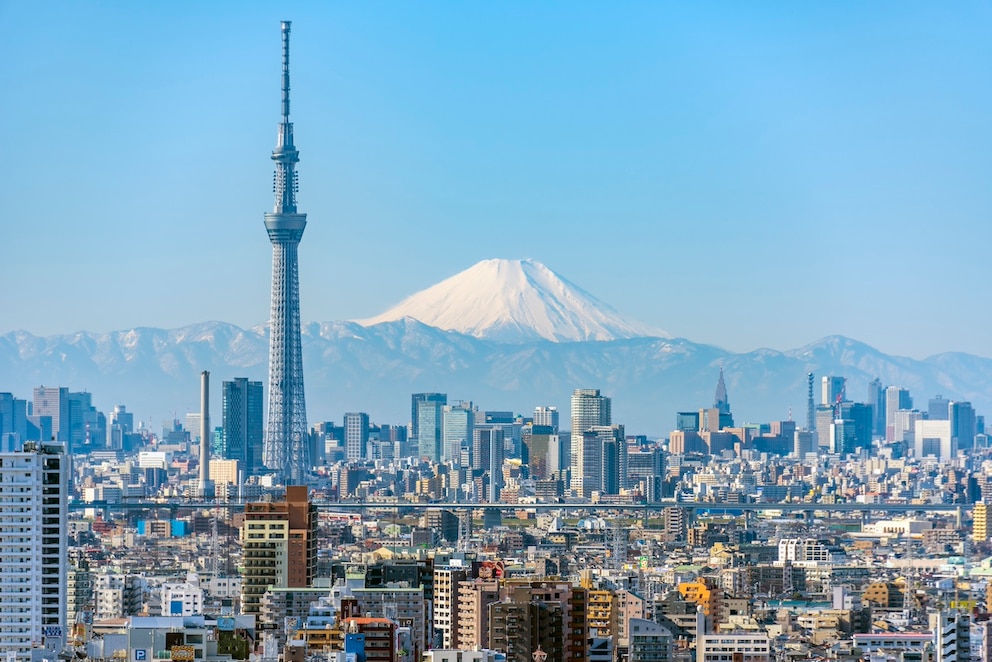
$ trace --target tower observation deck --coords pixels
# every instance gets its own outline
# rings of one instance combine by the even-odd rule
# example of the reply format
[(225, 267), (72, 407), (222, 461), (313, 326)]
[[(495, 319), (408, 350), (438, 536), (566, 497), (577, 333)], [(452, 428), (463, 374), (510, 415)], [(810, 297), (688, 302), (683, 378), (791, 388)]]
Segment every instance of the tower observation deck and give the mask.
[(293, 125), (290, 121), (290, 88), (289, 57), (290, 21), (281, 23), (282, 33), (282, 117), (278, 129), (277, 142), (271, 157), (275, 163), (274, 184), (275, 203), (273, 211), (264, 215), (264, 224), (273, 248), (270, 327), (268, 410), (263, 449), (263, 464), (279, 475), (285, 484), (305, 484), (310, 465), (305, 403), (300, 324), (298, 249), (306, 224), (306, 214), (298, 212), (296, 198), (298, 183), (295, 167), (299, 160), (299, 153), (293, 142)]

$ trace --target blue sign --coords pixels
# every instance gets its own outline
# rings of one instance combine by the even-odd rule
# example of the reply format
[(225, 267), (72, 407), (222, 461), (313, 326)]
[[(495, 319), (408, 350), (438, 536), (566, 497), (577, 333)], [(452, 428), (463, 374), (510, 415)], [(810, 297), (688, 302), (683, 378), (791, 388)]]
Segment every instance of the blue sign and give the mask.
[(147, 649), (134, 649), (134, 660), (137, 662), (145, 662), (147, 659)]

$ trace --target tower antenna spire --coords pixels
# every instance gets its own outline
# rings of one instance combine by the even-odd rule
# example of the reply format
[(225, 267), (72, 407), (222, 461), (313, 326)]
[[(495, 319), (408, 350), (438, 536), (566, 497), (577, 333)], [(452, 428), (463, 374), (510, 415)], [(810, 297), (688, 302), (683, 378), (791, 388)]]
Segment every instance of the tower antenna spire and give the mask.
[(273, 189), (275, 196), (274, 214), (287, 213), (293, 214), (297, 212), (296, 201), (296, 194), (298, 190), (298, 181), (295, 166), (299, 161), (299, 153), (294, 144), (293, 133), (293, 125), (290, 121), (290, 86), (289, 57), (290, 21), (283, 21), (281, 25), (283, 50), (282, 61), (282, 116), (278, 131), (277, 144), (271, 158), (276, 164)]
[(289, 47), (291, 27), (291, 21), (282, 21), (281, 24), (283, 49), (282, 66), (282, 113), (283, 123), (288, 123), (290, 114), (290, 76)]
[(275, 162), (274, 185), (275, 202), (273, 211), (265, 214), (265, 225), (273, 250), (269, 361), (269, 402), (263, 450), (263, 464), (278, 475), (286, 485), (304, 485), (310, 467), (305, 404), (300, 323), (298, 247), (306, 226), (306, 214), (298, 212), (296, 197), (298, 182), (295, 166), (299, 161), (299, 153), (293, 142), (293, 124), (289, 121), (290, 109), (289, 42), (291, 21), (282, 21), (282, 113), (276, 145), (270, 158)]

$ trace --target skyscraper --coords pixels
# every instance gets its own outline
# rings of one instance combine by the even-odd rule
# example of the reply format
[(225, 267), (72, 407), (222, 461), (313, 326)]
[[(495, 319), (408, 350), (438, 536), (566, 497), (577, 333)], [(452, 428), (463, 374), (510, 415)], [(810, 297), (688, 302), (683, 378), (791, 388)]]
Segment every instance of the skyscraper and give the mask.
[(347, 461), (360, 461), (368, 458), (369, 432), (369, 417), (367, 413), (361, 412), (353, 412), (344, 414), (342, 427), (344, 428), (345, 456)]
[(957, 441), (957, 448), (962, 449), (973, 449), (977, 428), (975, 412), (970, 402), (950, 401), (948, 408), (948, 417), (951, 422), (951, 434)]
[(125, 439), (134, 431), (134, 414), (126, 411), (125, 405), (116, 405), (110, 414), (107, 429), (107, 442), (106, 446), (108, 450), (123, 450), (125, 446)]
[(461, 467), (461, 457), (463, 448), (469, 448), (472, 442), (476, 411), (470, 401), (443, 407), (442, 440), (442, 462), (452, 462)]
[(611, 399), (601, 395), (599, 389), (576, 389), (571, 398), (571, 463), (572, 471), (570, 487), (580, 495), (585, 495), (587, 491), (583, 485), (585, 467), (583, 433), (594, 427), (611, 425)]
[(841, 376), (827, 375), (821, 378), (821, 405), (826, 406), (834, 406), (838, 401), (842, 401), (846, 399), (846, 378)]
[(896, 439), (893, 427), (897, 410), (911, 410), (913, 405), (909, 390), (898, 386), (889, 386), (885, 392), (885, 407), (886, 441), (892, 441)]
[(19, 661), (32, 659), (32, 649), (38, 642), (51, 651), (52, 660), (65, 642), (63, 628), (66, 622), (68, 564), (66, 544), (68, 471), (64, 443), (27, 443), (22, 452), (0, 453), (0, 509), (4, 516), (4, 526), (0, 528), (0, 558), (4, 587), (0, 594), (0, 651), (13, 652)]
[(273, 250), (270, 331), (268, 416), (264, 444), (264, 464), (287, 484), (302, 484), (310, 467), (308, 435), (305, 404), (300, 322), (298, 258), (297, 252), (306, 224), (306, 214), (298, 213), (296, 198), (298, 183), (294, 165), (299, 161), (299, 153), (293, 143), (293, 125), (290, 121), (290, 95), (289, 53), (290, 21), (281, 23), (283, 50), (282, 75), (282, 120), (279, 126), (277, 145), (271, 156), (276, 165), (274, 180), (275, 203), (273, 212), (265, 213), (265, 225)]
[(872, 432), (874, 436), (884, 437), (885, 433), (885, 390), (880, 379), (876, 377), (869, 382), (867, 404), (871, 406), (873, 411), (873, 427)]
[(417, 444), (415, 451), (418, 457), (425, 457), (435, 462), (440, 461), (441, 455), (443, 409), (447, 402), (447, 395), (442, 393), (414, 393), (412, 399), (411, 442)]
[(930, 420), (949, 420), (949, 406), (951, 402), (943, 397), (942, 395), (938, 395), (934, 398), (931, 398), (928, 402), (928, 414), (927, 418)]
[(523, 459), (529, 468), (531, 477), (537, 480), (545, 480), (551, 477), (552, 466), (557, 467), (556, 458), (551, 457), (553, 446), (557, 452), (557, 442), (557, 432), (554, 426), (535, 423), (523, 426), (522, 437)]
[(19, 450), (27, 437), (27, 402), (16, 398), (10, 393), (0, 393), (0, 452)]
[(714, 399), (714, 408), (718, 409), (721, 414), (730, 414), (730, 408), (726, 385), (724, 378), (723, 368), (721, 366)]
[(33, 390), (33, 403), (32, 412), (34, 416), (51, 416), (52, 433), (57, 441), (69, 443), (70, 439), (70, 408), (68, 388), (64, 387), (50, 388), (41, 385)]
[(236, 378), (232, 381), (224, 381), (222, 388), (222, 419), (224, 458), (238, 461), (240, 470), (247, 476), (257, 473), (262, 467), (263, 421), (263, 390), (261, 381), (250, 381), (246, 378)]
[(553, 428), (553, 434), (557, 434), (559, 429), (559, 413), (557, 407), (551, 406), (537, 406), (534, 411), (533, 420), (534, 425), (541, 426), (549, 426)]
[(843, 435), (834, 438), (840, 438), (843, 443), (832, 449), (832, 452), (843, 453), (854, 453), (860, 449), (871, 450), (874, 420), (872, 407), (864, 403), (842, 402), (833, 408), (833, 426), (840, 424), (843, 428)]
[(505, 438), (504, 429), (500, 426), (484, 426), (476, 426), (473, 431), (472, 468), (474, 477), (488, 476), (488, 488), (484, 493), (486, 500), (493, 502), (498, 500), (499, 494), (503, 484), (502, 466), (505, 458)]
[(721, 366), (715, 392), (713, 408), (700, 410), (700, 415), (699, 424), (701, 429), (719, 430), (734, 426), (723, 370)]
[[(618, 494), (620, 489), (626, 486), (626, 476), (627, 456), (624, 426), (620, 425), (591, 426), (582, 433), (582, 440), (578, 447), (580, 453), (575, 453), (576, 446), (573, 445), (572, 486), (580, 497), (589, 498), (595, 490), (605, 494)], [(574, 461), (576, 457), (580, 458), (578, 462)]]

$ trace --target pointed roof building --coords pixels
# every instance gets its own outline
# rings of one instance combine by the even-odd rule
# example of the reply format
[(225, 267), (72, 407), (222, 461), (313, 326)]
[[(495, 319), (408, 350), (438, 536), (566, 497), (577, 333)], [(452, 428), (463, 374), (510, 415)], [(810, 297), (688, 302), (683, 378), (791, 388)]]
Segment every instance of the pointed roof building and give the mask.
[(730, 409), (726, 386), (724, 378), (723, 368), (721, 366), (715, 394), (714, 408), (718, 409), (721, 414), (730, 414)]

